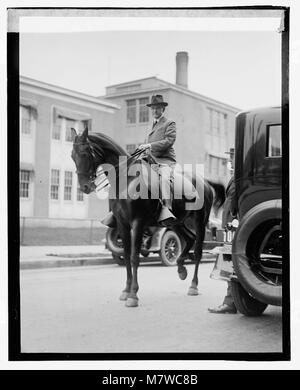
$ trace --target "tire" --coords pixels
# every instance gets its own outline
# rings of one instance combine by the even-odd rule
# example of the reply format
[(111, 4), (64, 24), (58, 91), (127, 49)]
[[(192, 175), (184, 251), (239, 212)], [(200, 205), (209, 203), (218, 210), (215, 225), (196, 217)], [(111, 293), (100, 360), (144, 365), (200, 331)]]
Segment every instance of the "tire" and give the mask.
[[(241, 221), (235, 234), (232, 246), (232, 258), (234, 269), (239, 281), (245, 290), (254, 298), (258, 301), (273, 305), (282, 306), (282, 288), (280, 262), (277, 271), (275, 269), (275, 276), (271, 273), (265, 273), (261, 254), (266, 253), (261, 250), (262, 245), (265, 241), (265, 239), (274, 228), (280, 230), (282, 216), (281, 201), (277, 200), (271, 200), (257, 205), (247, 212)], [(279, 250), (281, 253), (281, 239), (279, 239)], [(277, 278), (276, 272), (280, 273)]]
[(163, 236), (161, 242), (160, 256), (161, 258), (162, 263), (167, 266), (173, 266), (177, 265), (177, 260), (182, 252), (182, 245), (180, 237), (173, 231), (171, 230), (167, 230)]
[(238, 311), (242, 314), (246, 316), (260, 316), (264, 312), (268, 305), (257, 300), (250, 296), (240, 283), (232, 280), (231, 284), (232, 288), (231, 290), (234, 303)]
[(106, 239), (107, 247), (113, 254), (114, 255), (119, 256), (123, 256), (124, 254), (123, 246), (117, 228), (108, 228), (106, 234)]

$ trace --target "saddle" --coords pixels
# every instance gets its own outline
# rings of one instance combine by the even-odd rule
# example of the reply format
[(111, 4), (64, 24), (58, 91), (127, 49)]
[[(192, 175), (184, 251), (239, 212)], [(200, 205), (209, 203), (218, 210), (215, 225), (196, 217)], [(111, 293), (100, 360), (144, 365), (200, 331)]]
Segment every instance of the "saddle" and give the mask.
[(139, 175), (131, 181), (128, 187), (128, 194), (131, 199), (139, 199), (137, 198), (146, 199), (162, 199), (162, 187), (167, 185), (170, 189), (168, 193), (171, 200), (182, 199), (189, 203), (193, 204), (197, 203), (197, 209), (201, 208), (203, 204), (203, 194), (204, 182), (203, 178), (200, 178), (200, 185), (195, 185), (195, 178), (193, 178), (192, 174), (174, 169), (172, 175), (171, 180), (162, 176), (156, 168), (157, 164), (151, 164), (149, 159), (141, 159), (141, 164), (135, 164), (136, 166), (132, 173), (139, 171)]

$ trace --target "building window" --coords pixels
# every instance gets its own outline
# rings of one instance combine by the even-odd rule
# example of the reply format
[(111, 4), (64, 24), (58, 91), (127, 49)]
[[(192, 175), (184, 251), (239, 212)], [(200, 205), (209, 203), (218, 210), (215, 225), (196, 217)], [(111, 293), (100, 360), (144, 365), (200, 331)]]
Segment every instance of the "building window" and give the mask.
[(132, 100), (127, 100), (127, 123), (136, 123), (136, 100), (134, 99), (130, 99)]
[(268, 126), (268, 139), (267, 156), (270, 157), (275, 157), (282, 156), (282, 152), (281, 131), (281, 125), (272, 125)]
[(209, 134), (210, 142), (210, 148), (216, 153), (224, 153), (226, 149), (227, 142), (227, 130), (226, 132), (227, 124), (226, 126), (227, 120), (227, 114), (222, 113), (218, 111), (208, 108), (208, 121), (207, 126)]
[(210, 155), (209, 154), (208, 161), (208, 171), (211, 176), (212, 170), (212, 158), (214, 158)]
[(214, 156), (209, 155), (209, 174), (214, 177), (218, 176), (219, 172), (219, 158)]
[(30, 171), (28, 170), (21, 170), (20, 173), (20, 197), (23, 198), (29, 198), (29, 193), (30, 175)]
[(227, 164), (227, 159), (220, 158), (219, 161), (220, 165), (219, 170), (220, 176), (224, 177), (226, 178), (228, 173)]
[(71, 200), (72, 198), (72, 172), (70, 171), (65, 171), (64, 182), (64, 200)]
[(30, 108), (22, 106), (21, 107), (21, 132), (24, 134), (30, 134), (31, 132), (31, 113)]
[(141, 123), (145, 123), (149, 121), (149, 108), (145, 105), (149, 102), (149, 98), (147, 97), (145, 98), (140, 98), (139, 101), (139, 122)]
[[(145, 123), (149, 122), (149, 109), (146, 105), (149, 101), (149, 100), (148, 96), (144, 98), (134, 99), (128, 100), (126, 101), (127, 107), (127, 123), (136, 123), (137, 121), (140, 123)], [(137, 109), (138, 111), (138, 120), (137, 117)]]
[(131, 154), (135, 151), (137, 147), (136, 144), (127, 144), (126, 147), (126, 151), (130, 154)]
[(212, 130), (213, 134), (217, 135), (218, 133), (219, 135), (219, 122), (220, 124), (219, 117), (219, 113), (217, 111), (213, 110), (212, 113)]
[(52, 139), (60, 140), (61, 136), (62, 124), (62, 118), (57, 118), (54, 124), (53, 123), (52, 135)]
[(214, 177), (215, 175), (215, 177), (219, 175), (219, 159), (217, 157), (213, 157), (212, 168), (212, 173)]
[(82, 201), (84, 200), (83, 193), (80, 189), (80, 186), (78, 182), (77, 184), (77, 201)]
[(67, 142), (71, 142), (73, 141), (72, 136), (71, 128), (75, 128), (75, 121), (68, 119), (66, 119), (66, 130), (65, 139)]
[(51, 180), (50, 197), (51, 199), (58, 200), (59, 198), (59, 178), (60, 174), (59, 170), (55, 169), (52, 169), (51, 172)]

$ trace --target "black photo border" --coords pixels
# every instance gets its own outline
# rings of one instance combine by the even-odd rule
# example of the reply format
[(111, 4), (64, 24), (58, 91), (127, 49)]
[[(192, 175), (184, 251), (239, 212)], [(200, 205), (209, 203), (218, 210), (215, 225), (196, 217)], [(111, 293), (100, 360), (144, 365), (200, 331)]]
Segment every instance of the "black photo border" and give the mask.
[(284, 235), (283, 290), (282, 323), (282, 337), (283, 347), (282, 352), (274, 353), (237, 353), (233, 352), (223, 353), (193, 353), (189, 352), (163, 353), (154, 352), (150, 353), (27, 353), (21, 352), (20, 283), (20, 245), (19, 192), (19, 174), (10, 174), (10, 172), (19, 172), (19, 33), (13, 32), (7, 32), (7, 121), (8, 129), (7, 136), (8, 142), (7, 146), (8, 226), (8, 316), (9, 320), (8, 333), (8, 360), (14, 361), (96, 360), (107, 361), (121, 360), (220, 360), (243, 361), (288, 361), (291, 357), (290, 332), (290, 297), (289, 208), (289, 50), (290, 8), (281, 6), (232, 6), (228, 7), (109, 7), (17, 7), (7, 8), (7, 10), (38, 9), (43, 10), (47, 9), (70, 10), (74, 9), (95, 10), (175, 10), (179, 11), (198, 10), (280, 10), (284, 11), (284, 30), (282, 34), (281, 52), (282, 78), (282, 115), (283, 169), (284, 173), (282, 184), (283, 193), (282, 204), (283, 209), (282, 224)]

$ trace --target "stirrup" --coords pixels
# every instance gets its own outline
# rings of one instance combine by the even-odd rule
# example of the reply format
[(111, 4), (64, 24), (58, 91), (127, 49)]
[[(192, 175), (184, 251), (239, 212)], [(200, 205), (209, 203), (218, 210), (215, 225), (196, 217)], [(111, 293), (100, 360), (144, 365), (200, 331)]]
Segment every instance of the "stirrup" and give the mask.
[(102, 221), (101, 219), (101, 223), (109, 227), (113, 228), (117, 226), (115, 217), (114, 216), (112, 212), (110, 211), (107, 215)]
[(158, 223), (162, 226), (169, 226), (173, 225), (177, 222), (177, 218), (174, 215), (169, 209), (168, 207), (164, 206), (163, 206), (159, 217), (158, 219)]

